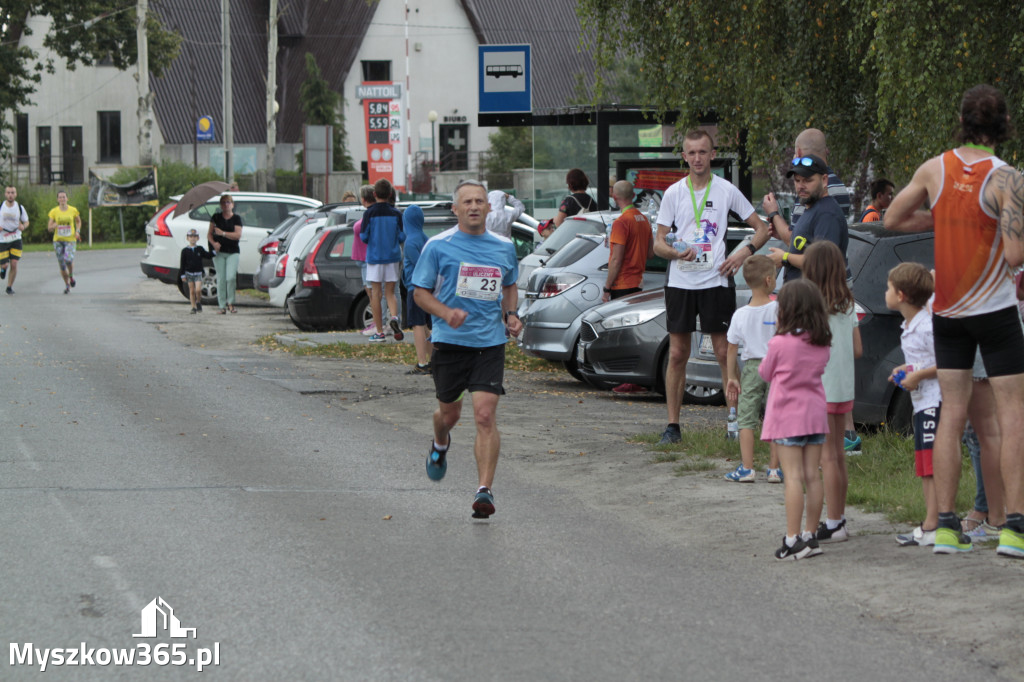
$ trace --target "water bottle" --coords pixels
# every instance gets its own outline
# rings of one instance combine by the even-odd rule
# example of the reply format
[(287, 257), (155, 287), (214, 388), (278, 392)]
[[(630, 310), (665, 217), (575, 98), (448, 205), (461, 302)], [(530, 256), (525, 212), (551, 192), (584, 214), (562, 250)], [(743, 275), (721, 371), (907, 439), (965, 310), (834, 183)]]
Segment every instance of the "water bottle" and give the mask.
[(730, 407), (727, 422), (727, 440), (738, 440), (738, 431), (737, 412), (735, 407)]

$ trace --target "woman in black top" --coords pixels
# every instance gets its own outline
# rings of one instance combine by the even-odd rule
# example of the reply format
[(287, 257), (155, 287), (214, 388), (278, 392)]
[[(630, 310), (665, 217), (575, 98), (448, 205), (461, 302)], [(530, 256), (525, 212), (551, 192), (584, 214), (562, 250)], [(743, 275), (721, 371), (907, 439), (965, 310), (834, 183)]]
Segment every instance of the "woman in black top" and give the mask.
[(559, 226), (569, 217), (580, 213), (598, 210), (597, 203), (585, 192), (589, 185), (589, 181), (582, 169), (574, 168), (567, 173), (566, 180), (567, 187), (572, 193), (563, 200), (553, 221), (555, 226)]
[(213, 215), (208, 232), (208, 240), (214, 251), (214, 263), (217, 279), (218, 314), (224, 314), (228, 310), (232, 313), (238, 312), (234, 305), (239, 255), (239, 241), (242, 235), (242, 221), (233, 211), (233, 198), (226, 193), (220, 197), (221, 211)]

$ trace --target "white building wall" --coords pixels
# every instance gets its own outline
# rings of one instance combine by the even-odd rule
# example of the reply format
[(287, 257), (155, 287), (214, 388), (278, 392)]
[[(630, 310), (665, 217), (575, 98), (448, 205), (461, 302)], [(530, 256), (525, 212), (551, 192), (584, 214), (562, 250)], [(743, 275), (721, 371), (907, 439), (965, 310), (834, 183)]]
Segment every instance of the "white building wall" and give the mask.
[[(64, 60), (42, 46), (43, 39), (50, 29), (50, 19), (46, 17), (30, 17), (27, 22), (32, 31), (32, 35), (23, 36), (20, 44), (37, 52), (41, 59), (54, 58), (55, 74), (43, 72), (35, 93), (30, 96), (31, 104), (16, 113), (28, 114), (29, 138), (29, 152), (33, 159), (32, 168), (36, 168), (38, 149), (38, 128), (45, 125), (51, 128), (52, 149), (51, 154), (55, 157), (71, 151), (62, 149), (60, 130), (62, 126), (80, 126), (82, 130), (82, 150), (86, 182), (90, 166), (99, 165), (99, 111), (119, 111), (121, 127), (121, 165), (134, 165), (138, 164), (138, 148), (137, 87), (132, 70), (120, 71), (112, 66), (85, 67), (79, 64), (74, 71), (67, 69)], [(164, 139), (157, 128), (154, 132), (154, 147), (158, 150)], [(54, 157), (53, 168), (58, 170), (60, 162)], [(32, 182), (37, 181), (38, 175), (33, 172)]]
[[(489, 148), (488, 136), (497, 129), (490, 127), (481, 128), (476, 125), (478, 105), (477, 62), (477, 39), (458, 0), (409, 0), (409, 111), (407, 127), (413, 156), (421, 149), (429, 158), (431, 147), (431, 127), (427, 114), (433, 109), (439, 115), (433, 131), (436, 136), (446, 117), (465, 117), (468, 125), (468, 151), (471, 157)], [(406, 86), (405, 0), (381, 0), (365, 38), (341, 90), (346, 101), (345, 116), (349, 150), (356, 166), (367, 160), (365, 126), (362, 103), (355, 98), (356, 86), (362, 82), (362, 61), (391, 61), (392, 80)], [(441, 151), (439, 143), (434, 146), (437, 154)]]

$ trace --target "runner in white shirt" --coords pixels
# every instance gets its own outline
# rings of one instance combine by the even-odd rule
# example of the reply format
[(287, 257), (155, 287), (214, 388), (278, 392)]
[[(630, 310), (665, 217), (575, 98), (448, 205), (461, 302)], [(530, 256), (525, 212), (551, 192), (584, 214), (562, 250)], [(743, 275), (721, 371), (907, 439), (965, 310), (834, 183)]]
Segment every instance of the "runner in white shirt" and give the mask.
[(0, 279), (5, 279), (9, 268), (10, 276), (7, 282), (6, 293), (10, 295), (14, 294), (13, 286), (17, 273), (17, 266), (22, 254), (22, 231), (28, 227), (29, 222), (27, 214), (23, 206), (16, 201), (17, 191), (14, 186), (6, 186), (5, 191), (5, 200), (0, 207)]
[[(745, 260), (769, 240), (769, 228), (755, 213), (749, 201), (727, 180), (711, 175), (711, 164), (716, 155), (710, 135), (703, 129), (687, 132), (683, 144), (683, 156), (689, 167), (689, 176), (667, 188), (662, 200), (654, 246), (655, 254), (670, 261), (665, 297), (666, 305), (666, 325), (670, 335), (670, 346), (665, 380), (668, 423), (660, 443), (678, 442), (681, 437), (678, 423), (692, 332), (696, 331), (698, 314), (703, 332), (709, 333), (722, 374), (722, 386), (727, 382), (727, 345), (726, 332), (735, 307), (735, 293), (729, 281)], [(730, 209), (756, 231), (748, 248), (727, 259), (725, 241)]]

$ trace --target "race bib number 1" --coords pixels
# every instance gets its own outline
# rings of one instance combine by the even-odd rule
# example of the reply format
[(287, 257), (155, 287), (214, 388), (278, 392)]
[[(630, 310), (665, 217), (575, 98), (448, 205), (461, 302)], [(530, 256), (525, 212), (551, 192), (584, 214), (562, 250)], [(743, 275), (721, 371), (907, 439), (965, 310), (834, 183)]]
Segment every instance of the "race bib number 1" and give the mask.
[(713, 264), (712, 259), (712, 244), (705, 242), (690, 243), (690, 246), (695, 251), (696, 257), (693, 261), (674, 260), (676, 267), (681, 271), (686, 272), (711, 270)]
[(461, 263), (456, 288), (456, 296), (480, 300), (495, 301), (499, 299), (501, 292), (501, 285), (502, 277), (500, 268), (489, 266), (483, 266)]

